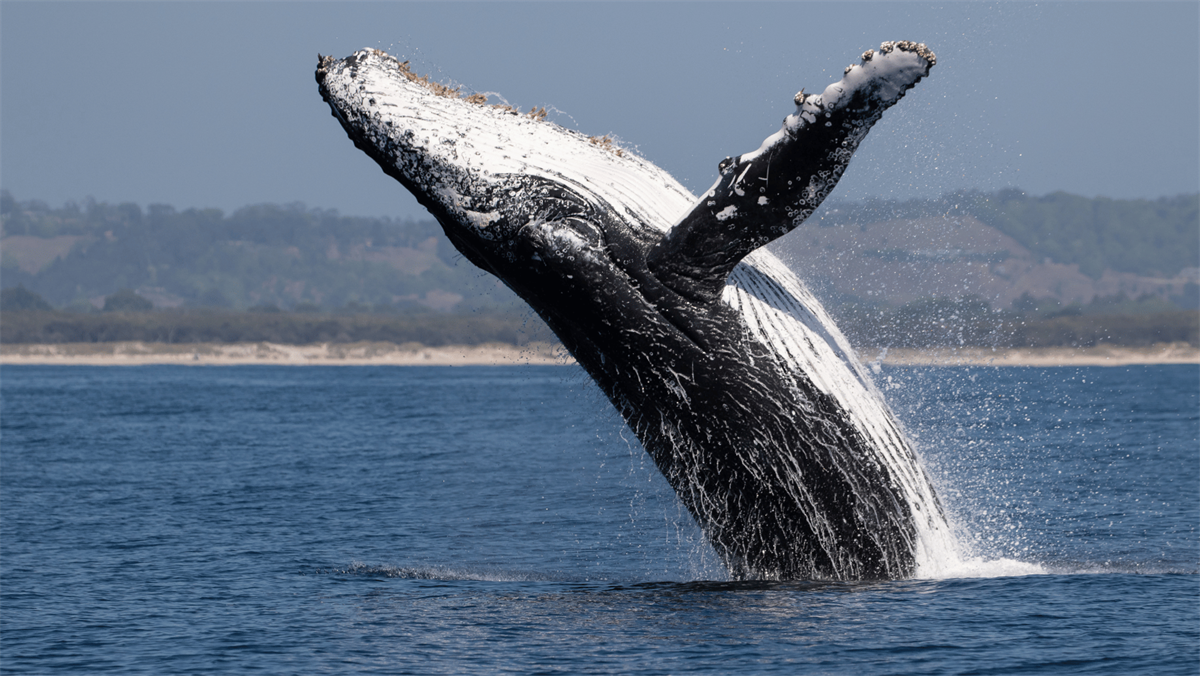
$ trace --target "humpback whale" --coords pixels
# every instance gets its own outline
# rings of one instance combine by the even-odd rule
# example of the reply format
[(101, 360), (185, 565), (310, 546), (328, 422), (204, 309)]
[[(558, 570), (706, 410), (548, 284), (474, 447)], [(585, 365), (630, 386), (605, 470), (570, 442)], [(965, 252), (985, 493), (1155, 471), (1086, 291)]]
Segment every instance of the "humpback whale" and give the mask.
[(523, 112), (418, 76), (407, 64), (379, 50), (365, 49), (343, 59), (319, 55), (316, 77), (322, 97), (351, 140), (430, 211), (465, 258), (501, 279), (530, 305), (609, 398), (701, 528), (734, 579), (888, 579), (912, 576), (924, 560), (944, 549), (949, 533), (937, 496), (897, 421), (847, 342), (816, 298), (788, 268), (762, 246), (800, 225), (832, 190), (871, 126), (933, 68), (937, 58), (925, 45), (901, 40), (868, 51), (820, 94), (795, 94), (793, 110), (757, 150), (720, 161), (716, 183), (698, 199), (658, 166), (602, 137), (588, 136), (545, 120), (545, 109)]

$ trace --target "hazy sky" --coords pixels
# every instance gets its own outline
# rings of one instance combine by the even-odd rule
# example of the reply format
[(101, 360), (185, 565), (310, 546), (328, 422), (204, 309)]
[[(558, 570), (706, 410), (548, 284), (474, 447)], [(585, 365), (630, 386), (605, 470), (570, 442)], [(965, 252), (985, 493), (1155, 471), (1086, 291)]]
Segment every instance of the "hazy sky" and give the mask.
[(792, 109), (795, 91), (820, 92), (864, 51), (887, 39), (925, 41), (939, 56), (934, 71), (873, 129), (833, 196), (840, 199), (929, 197), (960, 188), (1020, 187), (1035, 195), (1060, 190), (1091, 196), (1152, 197), (1197, 191), (1200, 175), (1200, 2), (942, 3), (547, 3), (143, 2), (4, 2), (0, 7), (0, 184), (18, 199), (128, 201), (231, 210), (250, 203), (294, 201), (360, 215), (425, 216), (413, 198), (351, 144), (320, 99), (313, 76), (318, 52), (342, 57), (363, 46), (384, 49), (444, 82), (458, 83), (470, 91), (497, 92), (518, 107), (546, 106), (555, 122), (594, 135), (610, 133), (699, 192), (714, 180), (719, 159), (755, 149)]

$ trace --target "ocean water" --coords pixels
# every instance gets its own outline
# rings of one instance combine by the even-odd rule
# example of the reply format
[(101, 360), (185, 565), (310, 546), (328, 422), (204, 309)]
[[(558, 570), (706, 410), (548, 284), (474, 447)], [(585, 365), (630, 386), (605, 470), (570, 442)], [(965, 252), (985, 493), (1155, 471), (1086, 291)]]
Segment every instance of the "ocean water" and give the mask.
[(1200, 669), (1200, 376), (1197, 366), (1093, 368), (883, 368), (876, 377), (918, 447), (959, 536), (961, 555), (928, 578), (884, 582), (730, 582), (684, 510), (602, 396), (576, 367), (4, 367), (0, 372), (0, 671), (7, 673), (439, 673), (1194, 674)]

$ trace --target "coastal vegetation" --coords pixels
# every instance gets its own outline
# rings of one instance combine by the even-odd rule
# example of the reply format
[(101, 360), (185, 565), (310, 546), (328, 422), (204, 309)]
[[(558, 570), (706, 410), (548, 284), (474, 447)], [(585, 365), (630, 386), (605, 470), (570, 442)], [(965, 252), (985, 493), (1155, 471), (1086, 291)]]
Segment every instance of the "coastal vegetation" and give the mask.
[(338, 308), (349, 305), (388, 310), (510, 310), (520, 306), (514, 294), (464, 260), (445, 238), (436, 222), (343, 216), (332, 210), (310, 209), (299, 204), (247, 206), (228, 215), (217, 209), (178, 210), (166, 205), (109, 204), (91, 201), (54, 208), (37, 201), (17, 202), (6, 191), (1, 195), (3, 232), (0, 272), (5, 289), (21, 285), (39, 294), (56, 307), (99, 310), (104, 298), (123, 288), (133, 289), (159, 307), (208, 307), (242, 309), (263, 305)]
[(1048, 307), (1031, 302), (1016, 310), (996, 311), (976, 296), (961, 299), (939, 298), (919, 300), (897, 307), (881, 305), (843, 305), (831, 310), (839, 327), (856, 347), (941, 348), (948, 347), (1040, 348), (1045, 347), (1092, 347), (1103, 344), (1126, 346), (1146, 346), (1162, 343), (1184, 343), (1200, 346), (1200, 311), (1179, 309), (1161, 300), (1134, 302), (1118, 299), (1100, 299), (1086, 306)]
[(973, 217), (1017, 241), (1040, 259), (1079, 266), (1080, 272), (1097, 279), (1107, 270), (1153, 277), (1171, 277), (1200, 264), (1200, 192), (1148, 200), (1119, 200), (1102, 197), (1091, 198), (1060, 192), (1034, 197), (1014, 188), (992, 192), (958, 191), (938, 198), (901, 201), (873, 199), (858, 203), (830, 205), (815, 220), (823, 228), (848, 223), (862, 223), (904, 219)]
[[(125, 289), (105, 299), (106, 312), (77, 312), (53, 309), (41, 297), (21, 287), (0, 291), (0, 344), (47, 344), (131, 341), (174, 343), (217, 343), (266, 342), (292, 344), (375, 342), (418, 343), (431, 346), (503, 343), (518, 345), (556, 341), (549, 329), (530, 311), (454, 313), (423, 311), (380, 313), (345, 308), (331, 313), (306, 309), (285, 311), (273, 306), (239, 310), (218, 308), (124, 309), (120, 299), (136, 295)], [(993, 310), (977, 298), (954, 300), (944, 298), (912, 303), (899, 307), (846, 305), (833, 310), (839, 326), (856, 347), (1090, 347), (1102, 344), (1134, 346), (1184, 342), (1200, 346), (1200, 311), (1177, 310), (1164, 303), (1145, 303), (1141, 313), (1112, 313), (1108, 302), (1050, 310), (1033, 306), (1022, 312)]]
[[(135, 340), (157, 342), (417, 342), (429, 345), (509, 343), (554, 340), (548, 329), (509, 289), (461, 258), (435, 222), (346, 216), (297, 204), (250, 206), (233, 212), (86, 201), (55, 208), (35, 200), (21, 202), (1, 191), (0, 343), (54, 343)], [(793, 240), (820, 258), (858, 261), (845, 287), (822, 289), (819, 274), (802, 269), (853, 344), (866, 347), (1013, 347), (1139, 345), (1167, 342), (1200, 343), (1200, 196), (1194, 194), (1150, 200), (1113, 200), (1056, 193), (1039, 198), (1009, 189), (992, 193), (958, 192), (934, 200), (882, 201), (830, 205), (811, 219), (816, 226)], [(1006, 296), (992, 292), (1018, 269), (1030, 279), (1066, 268), (1125, 290), (1067, 300), (1061, 278), (1045, 277), (1044, 288), (1017, 286)], [(969, 271), (990, 284), (988, 301), (961, 282), (959, 295), (886, 285), (890, 294), (857, 291), (892, 268), (898, 277), (953, 280)], [(986, 229), (1002, 235), (980, 236), (936, 249), (914, 242), (908, 224), (921, 219), (969, 223), (944, 237)], [(899, 222), (892, 230), (865, 224)]]
[(84, 314), (59, 311), (0, 311), (0, 344), (48, 344), (132, 341), (174, 343), (219, 343), (264, 342), (291, 344), (374, 342), (415, 343), (432, 346), (502, 343), (518, 345), (555, 340), (541, 322), (513, 313), (446, 314), (433, 312), (407, 315), (305, 313), (289, 312), (253, 312), (217, 309), (170, 310)]

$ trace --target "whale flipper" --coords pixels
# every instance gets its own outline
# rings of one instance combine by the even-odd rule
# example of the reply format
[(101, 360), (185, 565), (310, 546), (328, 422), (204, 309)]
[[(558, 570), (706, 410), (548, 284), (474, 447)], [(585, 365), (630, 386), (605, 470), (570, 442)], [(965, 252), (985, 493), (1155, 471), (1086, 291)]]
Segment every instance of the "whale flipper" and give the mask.
[(648, 264), (656, 276), (678, 292), (701, 301), (719, 298), (730, 272), (748, 254), (792, 230), (810, 216), (838, 182), (860, 142), (885, 111), (928, 74), (936, 59), (923, 43), (885, 43), (877, 55), (873, 50), (864, 53), (861, 63), (848, 67), (841, 81), (828, 86), (822, 94), (805, 96), (803, 90), (795, 96), (796, 111), (785, 118), (781, 129), (764, 141), (758, 150), (720, 162), (718, 180), (650, 252)]

